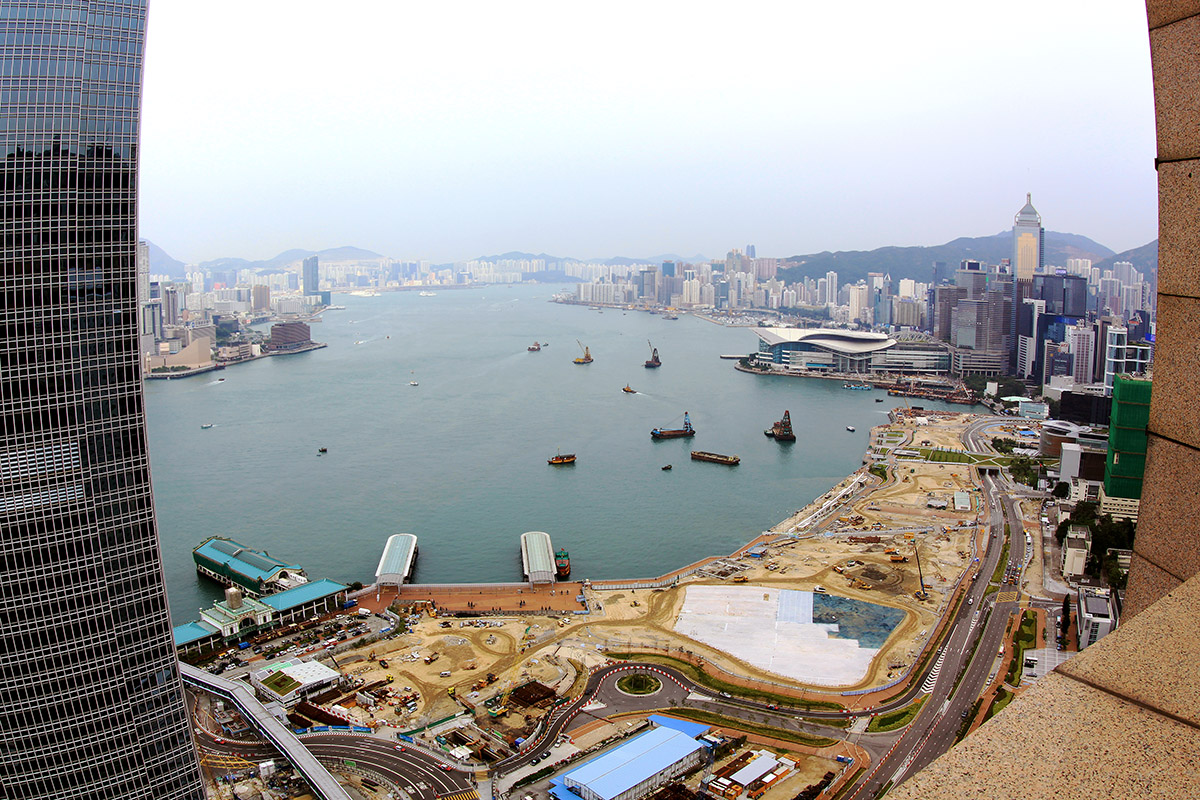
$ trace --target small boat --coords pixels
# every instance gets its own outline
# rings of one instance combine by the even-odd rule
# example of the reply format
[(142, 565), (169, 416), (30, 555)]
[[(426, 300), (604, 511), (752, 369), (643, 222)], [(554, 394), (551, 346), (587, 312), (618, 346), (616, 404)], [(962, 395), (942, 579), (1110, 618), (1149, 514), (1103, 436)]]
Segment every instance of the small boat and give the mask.
[(559, 453), (547, 460), (549, 465), (561, 465), (574, 464), (576, 460), (576, 454), (563, 454)]
[(740, 464), (740, 457), (735, 455), (726, 455), (702, 451), (691, 451), (690, 455), (692, 460), (704, 461), (726, 465), (733, 466)]
[(585, 346), (577, 340), (578, 343), (583, 351), (583, 356), (574, 359), (574, 364), (589, 364), (593, 362), (593, 358), (591, 357), (589, 348)]
[(537, 352), (541, 350), (541, 346), (536, 340), (532, 346), (527, 347), (527, 351), (532, 352)]
[(673, 466), (674, 465), (668, 464), (660, 468), (663, 471), (668, 471), (672, 470)]
[(557, 577), (565, 579), (570, 575), (571, 570), (569, 554), (565, 549), (559, 549), (555, 554), (555, 564)]
[(661, 363), (657, 349), (653, 347), (652, 343), (648, 341), (648, 345), (650, 345), (651, 351), (651, 358), (644, 362), (644, 368), (657, 368), (661, 366)]
[(842, 389), (868, 391), (873, 389), (874, 387), (868, 384), (856, 384), (844, 383)]
[(875, 398), (875, 402), (879, 403), (884, 402), (884, 398)]
[(850, 432), (855, 432), (855, 427), (851, 426), (846, 426), (846, 430)]
[(328, 449), (325, 447), (321, 447), (317, 450), (319, 454), (324, 454), (328, 452)]
[(634, 391), (628, 383), (624, 388), (623, 386), (622, 392), (627, 393), (637, 393), (635, 389)]
[(774, 423), (770, 429), (764, 430), (765, 435), (780, 442), (796, 442), (796, 437), (791, 426), (790, 415), (786, 409), (782, 419)]
[(422, 291), (417, 294), (422, 297), (431, 297), (436, 296), (434, 292), (428, 291)]
[(549, 342), (542, 342), (541, 345), (541, 347), (547, 347), (549, 346)]
[(218, 382), (224, 382), (226, 379), (223, 377), (217, 378)]
[(690, 422), (689, 412), (685, 412), (684, 417), (684, 424), (682, 428), (678, 429), (670, 429), (656, 428), (652, 430), (650, 434), (652, 439), (662, 439), (692, 437), (696, 432)]
[(210, 429), (214, 427), (214, 423), (205, 423), (201, 425), (201, 429)]
[(419, 386), (418, 382), (412, 379), (409, 383), (410, 386), (414, 387)]

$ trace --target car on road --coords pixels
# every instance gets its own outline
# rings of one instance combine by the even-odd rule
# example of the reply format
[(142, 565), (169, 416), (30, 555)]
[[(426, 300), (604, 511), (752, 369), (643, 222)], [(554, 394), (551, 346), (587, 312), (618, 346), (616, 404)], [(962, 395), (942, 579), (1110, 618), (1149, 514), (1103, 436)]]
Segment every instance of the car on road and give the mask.
[(541, 762), (541, 758), (540, 757), (536, 757), (529, 761), (530, 765), (535, 765)]
[(399, 745), (395, 745), (394, 748), (397, 751), (401, 752), (405, 752), (406, 750), (405, 746)]
[(550, 750), (546, 750), (541, 754), (541, 758), (545, 759), (550, 758), (552, 754)]
[(720, 691), (720, 696), (724, 698), (731, 698), (731, 696), (729, 693), (722, 691), (721, 693)]
[(772, 703), (767, 706), (771, 710), (779, 710), (779, 708), (778, 704)]
[(225, 739), (221, 737), (214, 737), (214, 742), (218, 744), (222, 744), (227, 743)]

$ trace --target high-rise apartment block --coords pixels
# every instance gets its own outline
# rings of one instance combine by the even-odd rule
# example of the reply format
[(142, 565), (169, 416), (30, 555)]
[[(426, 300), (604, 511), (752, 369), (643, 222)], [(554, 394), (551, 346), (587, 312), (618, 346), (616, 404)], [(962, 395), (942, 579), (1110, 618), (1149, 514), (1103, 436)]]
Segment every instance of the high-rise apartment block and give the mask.
[(302, 283), (304, 295), (309, 296), (320, 294), (319, 279), (319, 258), (314, 255), (304, 259), (302, 263)]
[(143, 0), (72, 1), (52, 3), (4, 3), (0, 20), (0, 139), (3, 143), (0, 268), (3, 368), (0, 374), (0, 666), (0, 796), (11, 798), (136, 798), (143, 800), (205, 797), (173, 644), (151, 490), (139, 350), (137, 238), (137, 155), (145, 8)]

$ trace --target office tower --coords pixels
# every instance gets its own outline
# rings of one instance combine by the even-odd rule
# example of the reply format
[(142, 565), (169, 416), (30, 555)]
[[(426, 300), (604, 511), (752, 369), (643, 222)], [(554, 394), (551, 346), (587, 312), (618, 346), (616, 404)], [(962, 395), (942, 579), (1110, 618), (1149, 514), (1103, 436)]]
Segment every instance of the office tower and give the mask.
[(825, 276), (826, 286), (826, 294), (822, 301), (825, 304), (837, 305), (840, 286), (838, 282), (838, 274), (834, 271), (827, 271)]
[(15, 798), (138, 798), (139, 800), (205, 797), (174, 650), (151, 492), (138, 344), (136, 237), (137, 150), (145, 8), (143, 0), (5, 4), (0, 19), (0, 138), (3, 142), (0, 271), (0, 340), (4, 366), (0, 374), (0, 701), (0, 796)]
[[(1032, 296), (1032, 281), (1034, 273), (1041, 270), (1044, 265), (1044, 229), (1041, 224), (1041, 217), (1031, 203), (1031, 194), (1027, 194), (1027, 202), (1014, 217), (1013, 234), (1013, 255), (1011, 263), (1011, 270), (1013, 281), (1011, 289), (1012, 315), (1011, 328), (1015, 333), (1018, 329), (1017, 314), (1024, 300)], [(1011, 367), (1016, 368), (1016, 354), (1014, 349)]]
[(302, 266), (302, 275), (303, 295), (310, 296), (319, 294), (319, 259), (316, 255), (303, 259)]
[(1082, 322), (1067, 328), (1066, 341), (1069, 351), (1073, 357), (1073, 379), (1078, 384), (1087, 384), (1091, 382), (1094, 369), (1095, 353), (1095, 329), (1089, 324)]
[(747, 258), (752, 259), (756, 259), (756, 246), (752, 244), (748, 244), (746, 247), (745, 254)]

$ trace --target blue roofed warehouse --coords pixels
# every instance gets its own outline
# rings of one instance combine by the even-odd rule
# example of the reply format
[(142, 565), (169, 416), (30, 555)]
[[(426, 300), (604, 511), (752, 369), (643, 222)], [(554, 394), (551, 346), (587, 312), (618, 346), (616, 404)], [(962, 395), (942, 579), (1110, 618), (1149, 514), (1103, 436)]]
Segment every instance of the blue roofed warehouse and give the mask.
[(644, 733), (567, 773), (561, 778), (564, 785), (584, 800), (635, 800), (666, 784), (700, 765), (703, 758), (704, 748), (699, 742), (680, 731), (665, 727), (658, 727)]

